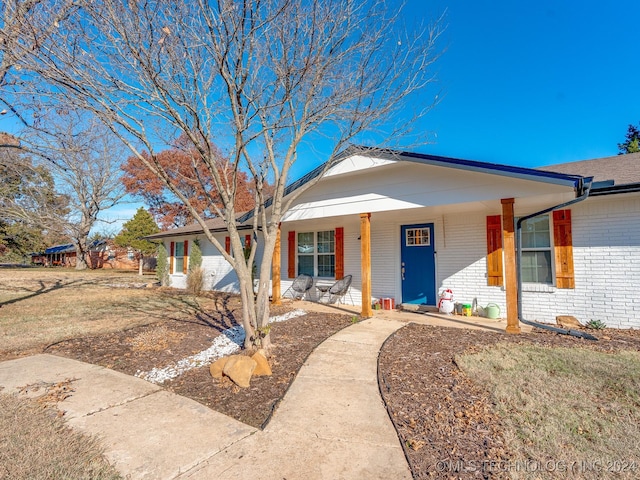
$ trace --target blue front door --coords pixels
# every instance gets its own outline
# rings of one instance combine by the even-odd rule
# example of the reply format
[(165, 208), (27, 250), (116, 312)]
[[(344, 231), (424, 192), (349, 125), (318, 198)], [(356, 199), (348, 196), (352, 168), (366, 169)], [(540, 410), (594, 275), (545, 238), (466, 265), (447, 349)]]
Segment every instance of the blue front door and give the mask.
[(434, 234), (434, 224), (427, 224), (405, 225), (401, 227), (401, 267), (402, 289), (402, 303), (419, 304), (436, 305), (435, 261)]

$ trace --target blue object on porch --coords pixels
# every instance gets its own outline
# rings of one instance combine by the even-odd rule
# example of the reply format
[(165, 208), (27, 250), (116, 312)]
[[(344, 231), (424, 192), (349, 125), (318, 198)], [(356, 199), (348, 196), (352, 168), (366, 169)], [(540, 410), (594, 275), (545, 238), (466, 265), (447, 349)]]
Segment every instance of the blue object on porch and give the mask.
[(437, 305), (436, 292), (435, 269), (434, 223), (423, 224), (402, 225), (401, 230), (401, 268), (402, 290), (402, 303), (409, 304)]

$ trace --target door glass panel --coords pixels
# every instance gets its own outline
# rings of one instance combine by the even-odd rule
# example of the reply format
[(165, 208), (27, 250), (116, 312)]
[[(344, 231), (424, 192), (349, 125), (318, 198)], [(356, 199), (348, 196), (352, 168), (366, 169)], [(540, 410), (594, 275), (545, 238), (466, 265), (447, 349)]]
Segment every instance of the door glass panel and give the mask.
[(430, 238), (430, 228), (412, 228), (410, 229), (406, 229), (406, 246), (430, 246), (431, 243)]

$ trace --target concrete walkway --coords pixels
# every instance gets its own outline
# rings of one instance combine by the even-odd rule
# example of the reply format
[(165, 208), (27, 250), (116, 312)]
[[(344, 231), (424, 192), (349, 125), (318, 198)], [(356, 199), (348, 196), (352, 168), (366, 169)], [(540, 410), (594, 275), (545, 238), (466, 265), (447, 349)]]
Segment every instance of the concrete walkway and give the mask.
[(308, 358), (264, 431), (257, 430), (145, 381), (100, 367), (49, 355), (39, 355), (0, 363), (0, 386), (3, 393), (14, 392), (27, 385), (56, 383), (72, 379), (73, 395), (59, 404), (71, 426), (101, 438), (107, 457), (127, 478), (136, 479), (357, 479), (410, 479), (411, 475), (397, 436), (380, 397), (377, 382), (377, 356), (383, 341), (405, 323), (381, 318), (372, 318), (344, 329), (321, 344)]

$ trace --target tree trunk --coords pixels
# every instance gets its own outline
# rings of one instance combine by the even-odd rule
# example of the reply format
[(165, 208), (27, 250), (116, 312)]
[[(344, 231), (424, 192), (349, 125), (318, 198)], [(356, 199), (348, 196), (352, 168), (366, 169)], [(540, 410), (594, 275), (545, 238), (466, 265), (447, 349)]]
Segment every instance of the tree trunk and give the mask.
[(76, 254), (76, 263), (75, 270), (85, 270), (89, 268), (87, 261), (87, 249), (86, 244), (83, 244), (83, 242), (77, 242), (75, 246)]
[(138, 273), (141, 277), (143, 274), (143, 269), (144, 257), (143, 253), (140, 253), (139, 256), (139, 269)]

